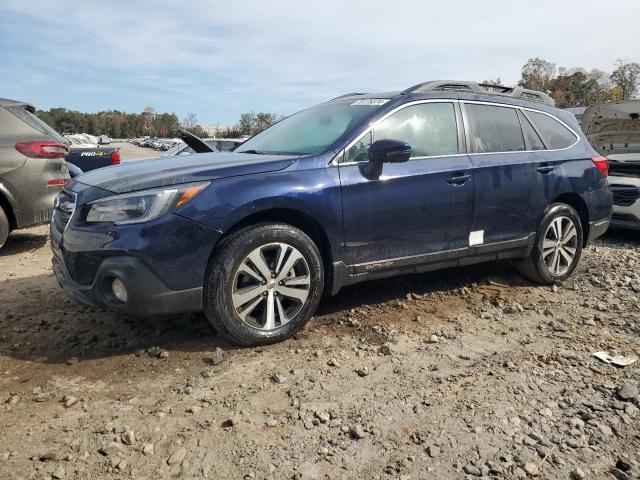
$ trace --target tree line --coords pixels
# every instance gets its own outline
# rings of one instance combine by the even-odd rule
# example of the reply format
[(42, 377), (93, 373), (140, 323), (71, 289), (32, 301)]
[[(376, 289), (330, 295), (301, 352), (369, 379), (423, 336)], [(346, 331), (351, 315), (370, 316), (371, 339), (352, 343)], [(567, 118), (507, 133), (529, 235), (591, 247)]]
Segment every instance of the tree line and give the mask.
[[(557, 107), (562, 108), (593, 105), (610, 101), (626, 100), (636, 98), (640, 90), (640, 64), (618, 60), (613, 71), (609, 73), (596, 69), (558, 67), (552, 62), (536, 57), (528, 60), (523, 66), (518, 84), (523, 87), (548, 93), (554, 98)], [(87, 133), (97, 135), (105, 134), (113, 138), (135, 138), (147, 135), (161, 137), (174, 137), (181, 127), (200, 137), (206, 137), (207, 133), (200, 125), (195, 113), (188, 113), (181, 123), (175, 113), (157, 113), (153, 107), (146, 107), (142, 113), (127, 113), (114, 110), (95, 113), (83, 113), (62, 108), (53, 108), (47, 111), (37, 110), (37, 115), (60, 133)], [(219, 131), (216, 135), (221, 137), (236, 138), (254, 135), (286, 117), (275, 113), (251, 112), (241, 114), (238, 123), (228, 129)], [(500, 78), (483, 82), (502, 85)]]
[(617, 61), (611, 74), (598, 69), (587, 70), (583, 68), (574, 68), (558, 67), (553, 63), (537, 57), (528, 60), (522, 68), (520, 80), (518, 84), (523, 87), (548, 93), (555, 101), (557, 107), (562, 108), (588, 106), (613, 101), (629, 100), (637, 97), (640, 89), (640, 64), (633, 62)]

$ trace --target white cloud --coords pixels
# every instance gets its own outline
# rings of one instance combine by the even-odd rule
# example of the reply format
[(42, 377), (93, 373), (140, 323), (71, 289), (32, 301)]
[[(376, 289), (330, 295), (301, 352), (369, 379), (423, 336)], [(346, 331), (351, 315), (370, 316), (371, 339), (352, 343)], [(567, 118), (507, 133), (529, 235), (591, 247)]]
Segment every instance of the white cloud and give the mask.
[[(517, 81), (522, 64), (531, 56), (539, 56), (561, 65), (610, 70), (617, 57), (639, 60), (637, 22), (640, 6), (637, 0), (610, 0), (605, 7), (601, 1), (557, 0), (520, 1), (468, 0), (448, 2), (356, 0), (348, 1), (286, 1), (112, 2), (73, 2), (69, 0), (5, 0), (2, 9), (17, 13), (41, 27), (25, 36), (25, 41), (38, 42), (42, 56), (68, 66), (111, 73), (119, 77), (118, 89), (154, 87), (148, 98), (158, 99), (158, 92), (166, 92), (165, 106), (180, 112), (185, 104), (198, 108), (201, 120), (233, 119), (247, 109), (279, 111), (285, 113), (347, 91), (398, 89), (426, 80), (441, 78), (482, 79), (500, 77), (509, 84)], [(111, 107), (109, 95), (102, 95), (103, 108)], [(207, 110), (227, 110), (210, 115)]]

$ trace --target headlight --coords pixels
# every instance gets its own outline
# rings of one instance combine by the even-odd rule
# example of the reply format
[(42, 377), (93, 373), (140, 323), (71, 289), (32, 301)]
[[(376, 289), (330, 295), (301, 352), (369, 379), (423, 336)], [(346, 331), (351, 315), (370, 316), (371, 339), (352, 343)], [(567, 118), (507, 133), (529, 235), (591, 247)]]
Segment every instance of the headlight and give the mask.
[(146, 222), (156, 219), (172, 210), (185, 204), (196, 196), (208, 186), (210, 182), (180, 185), (168, 188), (149, 190), (104, 198), (90, 203), (91, 207), (86, 218), (86, 222), (112, 222), (118, 225)]

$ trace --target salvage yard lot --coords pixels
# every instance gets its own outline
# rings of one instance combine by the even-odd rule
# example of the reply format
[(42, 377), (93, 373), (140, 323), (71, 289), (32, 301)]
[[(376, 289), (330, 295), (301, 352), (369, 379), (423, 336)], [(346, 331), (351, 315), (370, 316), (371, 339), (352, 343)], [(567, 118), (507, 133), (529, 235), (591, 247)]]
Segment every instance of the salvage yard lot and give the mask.
[(508, 265), (494, 264), (368, 283), (343, 290), (336, 298), (324, 300), (317, 315), (295, 339), (270, 347), (238, 349), (221, 342), (201, 316), (140, 320), (77, 305), (62, 292), (52, 275), (46, 226), (12, 234), (0, 260), (0, 478), (119, 478), (130, 475), (140, 478), (200, 478), (206, 474), (213, 478), (464, 478), (468, 476), (567, 478), (582, 471), (590, 478), (609, 478), (612, 466), (637, 468), (640, 448), (637, 363), (621, 370), (599, 362), (590, 353), (601, 350), (639, 356), (640, 236), (628, 233), (612, 232), (588, 249), (577, 273), (557, 289), (525, 283)]

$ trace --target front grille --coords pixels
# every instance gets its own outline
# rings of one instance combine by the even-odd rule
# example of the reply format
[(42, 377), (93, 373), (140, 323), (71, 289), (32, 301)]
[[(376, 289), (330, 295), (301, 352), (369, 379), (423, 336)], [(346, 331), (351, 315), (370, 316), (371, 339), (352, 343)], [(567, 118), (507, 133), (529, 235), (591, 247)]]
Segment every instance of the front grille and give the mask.
[(56, 229), (61, 233), (64, 231), (75, 209), (75, 205), (76, 199), (74, 194), (63, 189), (60, 194), (56, 197), (52, 214), (52, 223)]
[(631, 206), (640, 196), (640, 188), (634, 186), (614, 184), (610, 186), (613, 194), (613, 204), (619, 206)]

